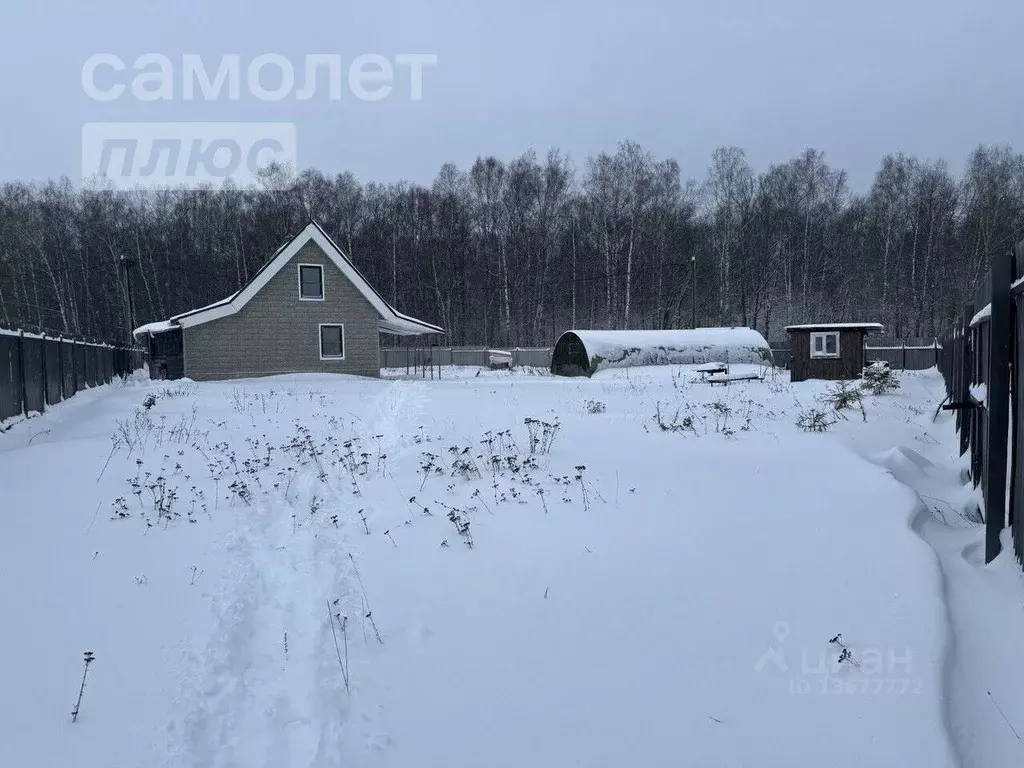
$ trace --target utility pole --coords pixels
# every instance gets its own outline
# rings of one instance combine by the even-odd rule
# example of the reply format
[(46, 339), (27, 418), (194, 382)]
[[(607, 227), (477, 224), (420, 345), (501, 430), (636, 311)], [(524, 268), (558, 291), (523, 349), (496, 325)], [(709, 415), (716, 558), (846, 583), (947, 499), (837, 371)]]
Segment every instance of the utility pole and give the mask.
[(696, 301), (696, 278), (695, 255), (691, 255), (691, 263), (692, 285), (691, 293), (692, 295), (692, 311), (691, 328), (697, 328)]
[(119, 265), (124, 277), (124, 287), (126, 300), (127, 338), (129, 346), (134, 346), (134, 339), (132, 334), (135, 327), (135, 315), (132, 288), (131, 272), (132, 260), (128, 257), (121, 255)]

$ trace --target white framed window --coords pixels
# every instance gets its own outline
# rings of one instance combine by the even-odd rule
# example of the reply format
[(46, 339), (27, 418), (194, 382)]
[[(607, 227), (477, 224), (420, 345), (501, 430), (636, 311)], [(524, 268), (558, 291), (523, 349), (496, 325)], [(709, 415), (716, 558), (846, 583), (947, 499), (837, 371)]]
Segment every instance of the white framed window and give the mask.
[(344, 328), (344, 324), (319, 324), (320, 360), (345, 360), (345, 349)]
[(298, 264), (298, 273), (299, 299), (307, 301), (324, 301), (324, 293), (323, 266), (314, 264)]
[(814, 332), (810, 334), (811, 348), (811, 358), (840, 358), (839, 332)]

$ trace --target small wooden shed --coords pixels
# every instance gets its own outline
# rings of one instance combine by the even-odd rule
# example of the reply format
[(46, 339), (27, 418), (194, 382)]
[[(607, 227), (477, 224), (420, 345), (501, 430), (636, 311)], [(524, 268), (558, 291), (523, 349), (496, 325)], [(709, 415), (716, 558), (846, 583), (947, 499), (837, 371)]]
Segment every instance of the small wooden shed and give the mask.
[(851, 380), (861, 377), (865, 364), (865, 340), (868, 334), (882, 331), (883, 325), (876, 323), (818, 323), (790, 326), (786, 329), (789, 335), (791, 356), (791, 381), (796, 382), (812, 379), (835, 380)]
[(164, 321), (147, 324), (134, 330), (133, 335), (136, 342), (145, 346), (150, 379), (181, 379), (184, 375), (183, 340), (181, 327)]

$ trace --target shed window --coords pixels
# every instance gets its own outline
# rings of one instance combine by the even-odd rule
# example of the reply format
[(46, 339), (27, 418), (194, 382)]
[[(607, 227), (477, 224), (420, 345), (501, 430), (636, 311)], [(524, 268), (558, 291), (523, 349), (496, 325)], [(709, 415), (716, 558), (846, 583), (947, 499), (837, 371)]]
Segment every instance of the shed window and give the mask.
[(332, 325), (320, 324), (320, 356), (322, 360), (344, 359), (344, 325)]
[(298, 268), (299, 272), (299, 289), (300, 299), (305, 300), (323, 300), (324, 296), (323, 287), (323, 267), (319, 265), (312, 265), (300, 264)]
[(840, 357), (839, 338), (839, 332), (819, 332), (815, 333), (811, 333), (811, 358), (836, 358)]

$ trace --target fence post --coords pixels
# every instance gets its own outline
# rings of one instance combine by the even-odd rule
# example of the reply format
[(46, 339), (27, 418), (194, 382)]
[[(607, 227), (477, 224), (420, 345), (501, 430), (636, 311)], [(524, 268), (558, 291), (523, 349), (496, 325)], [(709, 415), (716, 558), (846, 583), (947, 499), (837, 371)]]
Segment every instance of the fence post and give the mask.
[(904, 339), (902, 342), (902, 370), (906, 372), (907, 366), (906, 343)]
[[(1009, 313), (1011, 332), (1009, 355), (1009, 378), (1010, 396), (1009, 417), (1010, 439), (1009, 476), (1009, 492), (1007, 500), (1007, 523), (1013, 532), (1014, 548), (1020, 562), (1024, 566), (1024, 549), (1020, 545), (1021, 528), (1016, 514), (1017, 506), (1018, 489), (1019, 435), (1021, 410), (1019, 342), (1020, 324), (1020, 317), (1018, 304), (1013, 292), (1011, 283), (1009, 302)], [(1010, 252), (1010, 279), (1016, 281), (1019, 274), (1021, 253), (1024, 248), (1024, 243), (1018, 243)]]
[(1009, 431), (1009, 366), (1011, 337), (1010, 316), (1010, 287), (1012, 280), (1010, 257), (1007, 253), (997, 253), (992, 257), (991, 274), (992, 284), (990, 330), (990, 354), (986, 400), (985, 405), (988, 414), (985, 491), (986, 513), (986, 562), (991, 562), (1000, 552), (999, 536), (1006, 522), (1007, 443)]
[[(970, 344), (971, 329), (970, 324), (974, 314), (974, 304), (967, 304), (964, 309), (962, 335), (961, 343), (962, 347), (959, 385), (959, 390), (956, 394), (956, 400), (964, 403), (968, 402), (973, 365)], [(966, 412), (962, 412), (960, 427), (960, 455), (964, 454), (968, 448), (971, 429), (968, 428), (969, 417)]]
[(940, 364), (939, 343), (937, 337), (933, 337), (934, 361), (937, 368)]

